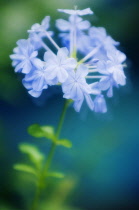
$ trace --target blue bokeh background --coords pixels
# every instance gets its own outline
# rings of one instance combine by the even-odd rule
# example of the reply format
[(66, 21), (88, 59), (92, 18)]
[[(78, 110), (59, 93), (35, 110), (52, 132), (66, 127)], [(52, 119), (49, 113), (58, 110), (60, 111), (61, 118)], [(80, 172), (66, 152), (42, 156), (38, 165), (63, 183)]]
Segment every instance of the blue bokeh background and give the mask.
[(127, 77), (127, 85), (116, 90), (113, 98), (107, 100), (108, 110), (107, 114), (99, 114), (93, 113), (84, 105), (80, 113), (75, 113), (72, 107), (69, 108), (61, 136), (70, 139), (73, 144), (72, 149), (58, 148), (54, 159), (52, 168), (55, 168), (70, 176), (69, 181), (69, 185), (73, 188), (68, 200), (69, 205), (73, 206), (71, 209), (105, 209), (139, 209), (139, 203), (138, 199), (139, 195), (139, 116), (138, 112), (139, 108), (139, 55), (138, 51), (139, 47), (139, 1), (137, 0), (88, 0), (84, 1), (80, 0), (69, 1), (59, 0), (60, 1), (35, 0), (15, 1), (17, 0), (5, 1), (0, 0), (0, 24), (1, 28), (0, 35), (0, 117), (0, 178), (0, 209), (24, 209), (24, 203), (27, 199), (26, 196), (31, 196), (32, 190), (28, 191), (28, 194), (24, 193), (25, 189), (18, 189), (22, 185), (18, 183), (18, 175), (13, 171), (12, 165), (22, 158), (17, 145), (21, 142), (35, 143), (46, 155), (50, 146), (49, 142), (41, 140), (35, 140), (27, 134), (27, 128), (30, 124), (37, 123), (43, 125), (48, 124), (56, 126), (63, 104), (62, 96), (59, 88), (51, 89), (44, 93), (40, 100), (35, 100), (30, 97), (22, 85), (20, 80), (20, 76), (15, 75), (9, 58), (16, 41), (21, 38), (27, 38), (26, 30), (35, 22), (40, 22), (45, 15), (51, 15), (53, 25), (55, 18), (59, 18), (61, 14), (56, 12), (56, 8), (72, 8), (76, 4), (80, 9), (90, 7), (94, 11), (95, 15), (89, 18), (93, 25), (106, 27), (107, 31), (112, 35), (114, 39), (120, 41), (122, 50), (127, 54), (127, 68), (124, 70)]

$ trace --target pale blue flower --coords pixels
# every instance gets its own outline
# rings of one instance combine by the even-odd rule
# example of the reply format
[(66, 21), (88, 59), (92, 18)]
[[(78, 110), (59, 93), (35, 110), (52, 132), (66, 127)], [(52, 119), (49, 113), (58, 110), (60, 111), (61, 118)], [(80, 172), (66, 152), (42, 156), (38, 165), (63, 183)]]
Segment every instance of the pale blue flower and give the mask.
[(87, 83), (85, 77), (88, 73), (88, 68), (82, 64), (80, 65), (79, 65), (76, 71), (73, 70), (68, 72), (69, 74), (69, 76), (66, 81), (62, 84), (62, 88), (64, 95), (63, 97), (67, 99), (72, 99), (74, 102), (74, 107), (77, 112), (79, 112), (81, 107), (84, 100), (85, 99), (90, 109), (93, 110), (94, 106), (93, 102), (90, 95), (92, 93), (92, 89), (91, 88)]
[(101, 90), (108, 90), (107, 95), (108, 97), (112, 97), (113, 95), (113, 86), (118, 87), (118, 85), (125, 85), (126, 81), (126, 78), (123, 69), (123, 65), (121, 64), (125, 61), (126, 57), (125, 54), (117, 50), (111, 50), (111, 53), (108, 53), (107, 56), (109, 60), (105, 61), (102, 61), (98, 62), (97, 67), (98, 71), (102, 74), (107, 75), (103, 77), (102, 78), (99, 83), (99, 86)]
[(43, 38), (37, 35), (39, 34), (35, 33), (30, 33), (29, 36), (31, 44), (34, 46), (35, 50), (39, 50), (42, 46), (41, 38)]
[(22, 39), (17, 42), (18, 47), (15, 48), (13, 52), (16, 53), (11, 55), (10, 56), (10, 57), (13, 61), (13, 63), (12, 63), (15, 68), (15, 72), (21, 72), (26, 74), (30, 72), (33, 67), (34, 63), (36, 59), (36, 57), (38, 54), (38, 52), (36, 51), (34, 51), (34, 46), (31, 44), (30, 39), (27, 40), (23, 39)]
[(42, 38), (45, 37), (46, 37), (46, 30), (47, 32), (50, 36), (53, 36), (53, 32), (52, 31), (48, 31), (50, 25), (49, 21), (50, 23), (50, 16), (46, 16), (42, 21), (41, 24), (37, 23), (32, 25), (31, 29), (27, 31), (29, 32), (29, 37), (30, 39), (32, 44), (34, 45), (35, 49), (38, 49), (42, 47)]
[(94, 57), (90, 60), (90, 64), (92, 61), (92, 59), (96, 58), (100, 60), (106, 60), (108, 59), (107, 54), (107, 52), (111, 52), (111, 49), (115, 48), (116, 49), (115, 47), (120, 44), (118, 43), (120, 42), (117, 42), (108, 35), (107, 36), (106, 30), (102, 27), (91, 27), (89, 30), (89, 37), (88, 44), (86, 46), (86, 51), (90, 52), (91, 51), (95, 49), (97, 49), (96, 54), (92, 56)]
[(69, 49), (71, 38), (71, 33), (75, 26), (76, 28), (76, 37), (78, 37), (76, 41), (77, 42), (76, 45), (77, 49), (81, 52), (84, 52), (86, 49), (86, 45), (87, 47), (90, 43), (89, 42), (89, 36), (84, 32), (90, 28), (90, 22), (86, 20), (84, 20), (80, 17), (77, 16), (75, 19), (73, 15), (71, 15), (68, 21), (62, 19), (58, 19), (56, 22), (56, 25), (59, 30), (63, 32), (58, 36), (62, 39), (63, 46), (64, 45)]
[(46, 61), (46, 68), (49, 73), (48, 78), (50, 80), (52, 80), (56, 78), (58, 81), (58, 82), (62, 83), (65, 82), (68, 77), (68, 71), (69, 71), (73, 70), (76, 66), (77, 65), (77, 61), (73, 58), (68, 58), (68, 56), (69, 52), (68, 52), (67, 48), (63, 47), (65, 48), (60, 48), (57, 53), (57, 55), (56, 55), (50, 51), (47, 51), (44, 56), (44, 60)]
[(92, 12), (90, 8), (87, 8), (83, 10), (78, 10), (74, 9), (76, 10), (64, 9), (58, 9), (59, 12), (61, 12), (71, 15), (77, 15), (81, 16), (86, 15), (93, 14), (93, 10)]
[(28, 30), (29, 33), (36, 32), (43, 32), (47, 30), (49, 28), (50, 16), (46, 16), (42, 21), (41, 24), (37, 23), (33, 24), (30, 30)]
[(121, 64), (125, 61), (126, 57), (125, 54), (117, 50), (111, 50), (111, 52), (107, 53), (108, 60), (103, 62), (100, 62), (100, 64), (98, 64), (98, 71), (103, 74), (112, 74), (113, 76), (113, 78), (117, 84), (121, 85), (125, 85), (126, 81), (126, 79), (123, 69), (123, 64)]
[(89, 30), (89, 34), (91, 41), (91, 46), (94, 47), (98, 46), (102, 46), (106, 49), (109, 49), (109, 47), (114, 46), (120, 45), (119, 44), (119, 42), (116, 42), (113, 38), (112, 40), (111, 36), (107, 35), (105, 28), (101, 27), (91, 27)]
[(95, 82), (88, 85), (90, 86), (92, 91), (91, 94), (96, 95), (97, 95), (101, 94), (101, 90), (99, 86), (99, 82)]
[(99, 96), (98, 94), (94, 100), (94, 111), (97, 112), (103, 113), (107, 112), (107, 109), (106, 102), (103, 95), (101, 93)]
[(56, 26), (59, 30), (63, 32), (67, 32), (71, 30), (72, 30), (73, 26), (74, 23), (76, 25), (76, 29), (79, 30), (86, 30), (90, 28), (90, 22), (86, 20), (84, 20), (80, 17), (77, 16), (75, 19), (73, 15), (72, 15), (70, 16), (68, 22), (67, 20), (61, 19), (56, 20)]
[(113, 87), (117, 87), (118, 89), (119, 86), (115, 81), (113, 78), (113, 75), (111, 74), (107, 74), (107, 76), (105, 76), (99, 81), (99, 85), (98, 85), (100, 90), (104, 91), (107, 90), (107, 95), (108, 97), (112, 97), (113, 95)]
[(52, 80), (48, 80), (48, 77), (49, 73), (46, 68), (46, 64), (40, 60), (38, 59), (36, 63), (35, 62), (35, 66), (29, 74), (26, 74), (22, 82), (23, 82), (23, 84), (28, 90), (29, 94), (33, 96), (34, 97), (39, 97), (41, 94), (43, 89), (47, 89), (48, 87), (48, 85), (54, 85), (58, 82), (57, 81), (56, 79)]
[(120, 51), (115, 49), (111, 49), (111, 53), (110, 50), (107, 54), (107, 56), (109, 60), (107, 61), (108, 71), (113, 74), (113, 76), (114, 80), (118, 83), (117, 84), (121, 85), (125, 85), (126, 81), (126, 78), (123, 70), (124, 66), (123, 68), (123, 63), (126, 59), (126, 57), (124, 53), (120, 52)]

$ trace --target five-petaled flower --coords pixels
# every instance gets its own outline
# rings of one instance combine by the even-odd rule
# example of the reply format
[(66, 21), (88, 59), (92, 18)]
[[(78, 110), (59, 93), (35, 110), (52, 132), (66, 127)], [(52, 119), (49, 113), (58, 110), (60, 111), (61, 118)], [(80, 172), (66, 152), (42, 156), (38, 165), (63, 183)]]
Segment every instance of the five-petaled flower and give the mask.
[(108, 90), (107, 95), (108, 97), (112, 97), (113, 95), (113, 88), (114, 86), (117, 87), (120, 85), (124, 86), (126, 82), (126, 78), (123, 71), (123, 67), (122, 63), (124, 62), (126, 58), (124, 54), (117, 50), (113, 49), (111, 52), (111, 54), (108, 53), (107, 55), (109, 59), (110, 60), (104, 61), (99, 61), (97, 65), (98, 71), (100, 73), (106, 75), (104, 76), (103, 76), (99, 83), (99, 88), (102, 90)]
[(65, 82), (68, 77), (68, 71), (72, 70), (76, 67), (77, 63), (77, 61), (73, 58), (68, 58), (68, 56), (69, 52), (68, 52), (67, 48), (63, 47), (65, 48), (60, 48), (57, 53), (57, 55), (56, 55), (50, 51), (47, 51), (44, 56), (44, 61), (46, 61), (46, 68), (49, 73), (48, 78), (50, 80), (52, 80), (56, 78), (59, 80), (57, 81), (61, 83)]
[(90, 109), (93, 110), (94, 106), (93, 100), (91, 98), (90, 94), (96, 94), (100, 91), (95, 90), (92, 85), (87, 84), (85, 77), (86, 77), (88, 73), (88, 69), (85, 65), (81, 64), (82, 65), (79, 65), (76, 71), (73, 70), (69, 72), (69, 76), (67, 80), (62, 84), (62, 88), (64, 93), (64, 96), (63, 97), (67, 99), (72, 99), (74, 102), (74, 106), (75, 110), (79, 112), (81, 107), (84, 100), (85, 99)]
[(34, 63), (35, 62), (37, 58), (36, 57), (38, 54), (38, 52), (34, 50), (34, 46), (31, 44), (30, 39), (26, 40), (23, 39), (18, 41), (17, 42), (18, 47), (14, 48), (14, 52), (15, 54), (10, 55), (10, 57), (13, 61), (13, 63), (12, 63), (15, 68), (15, 72), (21, 72), (26, 74), (30, 72), (33, 67)]
[(32, 69), (32, 71), (28, 74), (26, 74), (22, 82), (24, 86), (28, 89), (29, 94), (33, 96), (34, 97), (39, 97), (41, 94), (42, 93), (43, 89), (47, 89), (48, 87), (48, 85), (55, 85), (57, 83), (57, 79), (49, 80), (48, 79), (49, 72), (48, 72), (46, 68), (46, 64), (40, 60), (38, 59), (35, 64), (34, 69)]

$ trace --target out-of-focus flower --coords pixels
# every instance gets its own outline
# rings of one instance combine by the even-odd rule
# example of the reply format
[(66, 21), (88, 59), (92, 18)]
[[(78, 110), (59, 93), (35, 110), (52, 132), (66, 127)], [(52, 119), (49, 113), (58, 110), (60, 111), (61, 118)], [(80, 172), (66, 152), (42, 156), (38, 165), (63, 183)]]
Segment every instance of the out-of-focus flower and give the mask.
[(105, 28), (101, 27), (91, 27), (89, 30), (89, 34), (91, 41), (91, 43), (92, 47), (96, 47), (96, 46), (100, 45), (104, 47), (106, 49), (110, 48), (111, 46), (115, 46), (119, 45), (119, 42), (116, 42), (113, 38), (112, 40), (111, 36), (107, 35)]
[(99, 95), (97, 95), (94, 101), (94, 111), (97, 112), (103, 113), (107, 112), (107, 108), (105, 100), (103, 95), (101, 94)]
[(64, 32), (72, 30), (74, 22), (75, 21), (77, 31), (78, 30), (85, 30), (89, 29), (90, 25), (90, 22), (86, 20), (84, 20), (80, 17), (77, 16), (75, 20), (74, 21), (74, 16), (71, 15), (69, 18), (69, 20), (67, 21), (63, 19), (60, 19), (56, 20), (56, 26), (59, 30)]
[(88, 34), (89, 34), (88, 42), (88, 46), (87, 44), (86, 47), (85, 51), (87, 51), (89, 52), (95, 49), (97, 49), (96, 53), (91, 57), (90, 64), (92, 61), (92, 59), (96, 58), (102, 60), (107, 60), (107, 54), (110, 50), (111, 53), (111, 49), (112, 49), (119, 45), (119, 42), (116, 42), (111, 36), (107, 35), (106, 30), (102, 27), (91, 27), (89, 30)]
[(82, 16), (86, 15), (93, 14), (93, 10), (92, 12), (90, 8), (87, 8), (83, 10), (78, 10), (74, 9), (76, 10), (62, 9), (58, 9), (59, 12), (61, 12), (71, 15), (77, 15)]
[(38, 49), (44, 46), (41, 45), (43, 45), (42, 38), (47, 37), (46, 32), (47, 30), (47, 33), (50, 37), (53, 36), (53, 32), (52, 31), (48, 31), (50, 24), (50, 16), (46, 16), (42, 21), (41, 24), (37, 23), (36, 23), (32, 25), (30, 30), (28, 30), (29, 36), (30, 39), (32, 44), (34, 45), (35, 49)]
[(47, 30), (49, 28), (50, 16), (46, 16), (42, 21), (41, 24), (37, 23), (36, 23), (32, 25), (30, 30), (28, 30), (29, 33), (36, 32), (43, 32)]
[(22, 39), (18, 41), (17, 42), (18, 47), (15, 48), (13, 52), (16, 53), (11, 55), (10, 56), (10, 57), (13, 61), (13, 65), (15, 68), (15, 72), (21, 72), (26, 74), (30, 72), (33, 67), (34, 63), (37, 58), (36, 57), (38, 54), (38, 52), (34, 50), (34, 46), (31, 44), (30, 39), (24, 40), (26, 39)]
[(109, 51), (107, 54), (109, 60), (107, 62), (108, 72), (112, 73), (113, 75), (113, 77), (117, 84), (121, 85), (125, 85), (126, 81), (124, 80), (126, 79), (123, 69), (123, 64), (122, 64), (126, 59), (126, 58), (125, 54), (117, 50), (113, 49), (112, 51), (111, 49), (111, 54)]
[(62, 43), (66, 45), (69, 49), (70, 47), (70, 40), (73, 34), (72, 34), (75, 27), (76, 27), (76, 32), (75, 30), (76, 36), (78, 39), (76, 41), (76, 46), (79, 51), (84, 52), (85, 48), (86, 50), (86, 44), (88, 47), (89, 37), (84, 31), (88, 30), (90, 27), (90, 22), (86, 20), (85, 21), (80, 17), (77, 16), (75, 19), (73, 15), (71, 15), (68, 21), (61, 19), (56, 20), (56, 26), (62, 33), (59, 34), (59, 36), (62, 40)]
[(112, 50), (110, 55), (110, 53), (108, 53), (107, 57), (108, 55), (109, 60), (105, 61), (101, 61), (97, 63), (98, 72), (105, 75), (100, 81), (99, 84), (100, 89), (103, 90), (108, 90), (107, 95), (108, 97), (112, 97), (113, 95), (113, 86), (118, 87), (118, 85), (125, 85), (126, 81), (126, 78), (123, 69), (123, 64), (121, 64), (125, 61), (126, 57), (125, 54), (124, 54), (117, 50)]

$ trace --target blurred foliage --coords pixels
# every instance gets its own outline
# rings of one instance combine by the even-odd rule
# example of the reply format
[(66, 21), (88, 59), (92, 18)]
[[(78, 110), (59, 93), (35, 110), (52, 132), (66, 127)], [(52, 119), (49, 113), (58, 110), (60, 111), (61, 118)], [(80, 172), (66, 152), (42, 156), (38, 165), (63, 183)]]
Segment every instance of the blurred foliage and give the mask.
[(76, 185), (77, 180), (73, 177), (67, 177), (57, 185), (57, 186), (53, 191), (48, 202), (47, 203), (43, 202), (42, 203), (40, 206), (40, 209), (43, 210), (46, 208), (49, 210), (55, 210), (53, 209), (62, 210), (81, 210), (81, 209), (71, 206), (67, 203), (69, 203), (69, 198), (73, 192), (74, 189)]
[[(70, 177), (66, 176), (68, 177), (66, 177), (60, 181), (54, 180), (52, 181), (48, 179), (47, 188), (47, 190), (44, 190), (43, 194), (39, 203), (39, 209), (42, 210), (48, 209), (49, 210), (55, 210), (53, 209), (62, 210), (79, 210), (79, 208), (76, 208), (74, 207), (70, 204), (72, 199), (71, 199), (75, 190), (77, 184), (77, 180), (74, 176)], [(22, 203), (20, 203), (23, 209), (28, 209), (32, 200), (32, 193), (33, 195), (35, 189), (32, 184), (33, 184), (31, 176), (30, 176), (27, 174), (17, 173), (19, 174), (14, 173), (15, 178), (13, 179), (16, 179), (16, 182), (14, 182), (14, 188), (16, 189), (16, 193), (18, 193), (21, 197), (22, 195)]]

